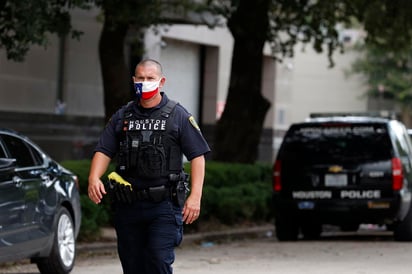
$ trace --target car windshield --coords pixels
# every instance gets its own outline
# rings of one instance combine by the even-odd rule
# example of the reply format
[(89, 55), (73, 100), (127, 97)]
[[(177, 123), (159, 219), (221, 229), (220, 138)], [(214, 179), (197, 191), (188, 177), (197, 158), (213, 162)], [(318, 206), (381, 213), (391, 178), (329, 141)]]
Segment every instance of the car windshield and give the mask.
[(377, 161), (390, 159), (392, 154), (391, 145), (386, 126), (382, 124), (346, 124), (331, 123), (327, 124), (317, 124), (299, 125), (293, 126), (285, 137), (282, 152), (282, 157), (286, 157), (290, 160), (300, 161), (314, 163), (346, 162), (367, 161)]

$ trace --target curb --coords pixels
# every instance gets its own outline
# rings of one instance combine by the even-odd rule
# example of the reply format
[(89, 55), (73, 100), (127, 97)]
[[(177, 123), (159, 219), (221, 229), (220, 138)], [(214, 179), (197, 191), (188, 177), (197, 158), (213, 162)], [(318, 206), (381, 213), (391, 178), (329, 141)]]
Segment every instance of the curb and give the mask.
[[(183, 247), (189, 245), (212, 245), (216, 242), (238, 239), (255, 238), (265, 237), (270, 238), (274, 232), (274, 226), (268, 224), (266, 225), (242, 228), (235, 228), (226, 230), (197, 233), (187, 234), (184, 235), (182, 243), (179, 247)], [(78, 252), (90, 252), (97, 251), (102, 252), (117, 251), (117, 245), (115, 232), (113, 228), (102, 228), (102, 240), (97, 242), (85, 243), (78, 243), (76, 248)]]
[(206, 242), (216, 242), (228, 240), (241, 239), (247, 238), (268, 237), (272, 237), (274, 230), (274, 225), (264, 225), (260, 226), (241, 228), (235, 228), (227, 230), (220, 231), (216, 231), (200, 233), (189, 234), (185, 235), (183, 240), (182, 245), (189, 244), (200, 244)]

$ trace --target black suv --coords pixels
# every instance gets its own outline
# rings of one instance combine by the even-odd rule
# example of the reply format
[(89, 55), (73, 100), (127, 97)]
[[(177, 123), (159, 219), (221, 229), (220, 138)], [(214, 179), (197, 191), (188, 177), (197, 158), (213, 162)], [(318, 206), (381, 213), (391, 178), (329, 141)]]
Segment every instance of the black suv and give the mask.
[(60, 165), (43, 152), (39, 147), (26, 137), (11, 130), (0, 129), (0, 262), (13, 261), (25, 258), (30, 258), (32, 262), (36, 263), (41, 273), (48, 274), (65, 274), (70, 272), (74, 266), (76, 250), (76, 238), (79, 232), (81, 221), (81, 212), (77, 176)]
[(412, 146), (405, 126), (395, 119), (354, 115), (341, 115), (336, 116), (328, 115), (309, 119), (304, 122), (291, 125), (285, 136), (274, 164), (273, 177), (273, 194), (276, 235), (280, 241), (297, 240), (301, 232), (304, 238), (311, 239), (317, 238), (321, 235), (323, 223), (338, 226), (344, 231), (356, 231), (360, 224), (371, 224), (386, 225), (387, 229), (393, 230), (395, 240), (404, 241), (412, 241), (412, 219), (411, 202), (412, 180)]

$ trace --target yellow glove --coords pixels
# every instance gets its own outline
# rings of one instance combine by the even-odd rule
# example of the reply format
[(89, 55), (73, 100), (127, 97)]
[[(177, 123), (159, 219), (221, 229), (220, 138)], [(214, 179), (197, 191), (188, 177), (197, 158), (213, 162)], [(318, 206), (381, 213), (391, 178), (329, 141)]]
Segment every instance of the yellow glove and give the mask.
[(115, 172), (111, 172), (108, 176), (109, 180), (112, 180), (119, 184), (129, 187), (132, 191), (132, 185), (121, 177), (120, 175)]

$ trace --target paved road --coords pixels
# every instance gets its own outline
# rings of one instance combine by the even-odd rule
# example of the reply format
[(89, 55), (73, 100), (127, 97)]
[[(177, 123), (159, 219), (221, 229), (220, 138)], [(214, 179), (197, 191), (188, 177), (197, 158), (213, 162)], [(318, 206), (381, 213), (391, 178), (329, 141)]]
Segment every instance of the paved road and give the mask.
[[(231, 274), (270, 273), (293, 274), (387, 274), (391, 273), (404, 274), (412, 272), (412, 243), (394, 242), (391, 234), (381, 231), (361, 231), (357, 233), (338, 234), (334, 233), (325, 234), (320, 241), (278, 242), (272, 237), (261, 237), (253, 239), (236, 240), (227, 242), (204, 242), (200, 244), (187, 244), (177, 250), (177, 257), (174, 268), (176, 274), (207, 274), (216, 273)], [(118, 260), (114, 252), (107, 252), (103, 254), (86, 253), (82, 252), (77, 261), (73, 274), (99, 274), (103, 273), (118, 274), (122, 273)], [(0, 269), (0, 273), (26, 274), (38, 273), (35, 267), (28, 265), (24, 265), (4, 270)]]

